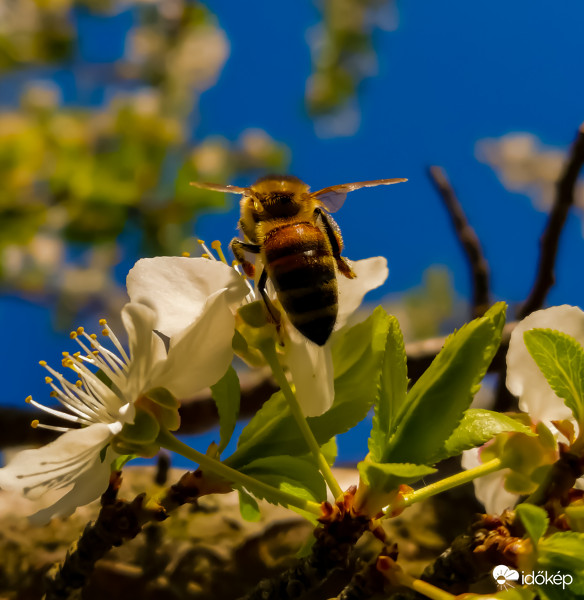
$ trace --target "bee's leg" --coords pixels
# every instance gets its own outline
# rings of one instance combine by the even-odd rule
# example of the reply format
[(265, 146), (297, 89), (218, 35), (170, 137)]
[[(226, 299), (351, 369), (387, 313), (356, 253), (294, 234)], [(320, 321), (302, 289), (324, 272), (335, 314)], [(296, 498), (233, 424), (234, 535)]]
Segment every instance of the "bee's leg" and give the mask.
[(260, 246), (256, 244), (247, 243), (235, 238), (230, 242), (230, 248), (236, 259), (241, 265), (246, 275), (251, 279), (253, 279), (255, 275), (255, 265), (246, 259), (244, 252), (248, 252), (254, 254), (260, 254)]
[(242, 217), (239, 221), (239, 228), (244, 235), (244, 239), (249, 240), (249, 242), (256, 244), (257, 240), (256, 230), (257, 224), (255, 221), (250, 222)]
[(274, 305), (270, 299), (267, 293), (266, 288), (266, 284), (268, 275), (266, 270), (263, 269), (257, 284), (257, 288), (259, 291), (263, 300), (271, 320), (276, 326), (279, 329), (281, 319), (280, 316), (280, 312)]
[(338, 226), (333, 218), (323, 212), (320, 208), (316, 208), (315, 213), (322, 221), (326, 234), (331, 245), (333, 255), (340, 273), (350, 279), (356, 278), (356, 275), (344, 257), (340, 255), (343, 245), (342, 236)]

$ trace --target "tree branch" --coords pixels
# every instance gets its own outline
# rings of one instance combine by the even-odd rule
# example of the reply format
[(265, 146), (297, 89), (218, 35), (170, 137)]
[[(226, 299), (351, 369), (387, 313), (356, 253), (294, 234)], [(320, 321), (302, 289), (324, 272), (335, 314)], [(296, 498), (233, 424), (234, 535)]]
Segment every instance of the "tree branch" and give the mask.
[(574, 192), (579, 173), (584, 163), (584, 124), (579, 127), (577, 136), (570, 150), (562, 175), (556, 185), (556, 197), (549, 216), (548, 222), (540, 240), (540, 255), (537, 274), (533, 287), (527, 299), (519, 312), (518, 318), (521, 319), (543, 306), (546, 296), (555, 282), (555, 264), (560, 237), (569, 211), (574, 202)]
[[(31, 428), (30, 423), (35, 414), (31, 411), (14, 407), (0, 407), (0, 449), (26, 445), (37, 446), (53, 440), (58, 435), (51, 431)], [(181, 426), (178, 433), (183, 435), (200, 433), (208, 430), (218, 424), (218, 412), (209, 390), (182, 402), (180, 410)], [(254, 415), (261, 406), (278, 389), (271, 377), (270, 370), (261, 369), (240, 374), (241, 388), (241, 403), (240, 418), (248, 418)], [(432, 362), (445, 343), (446, 337), (438, 337), (406, 344), (408, 376), (412, 381), (416, 381)], [(501, 346), (490, 367), (490, 371), (496, 371), (504, 362), (510, 334), (516, 323), (508, 323), (505, 327)], [(58, 418), (47, 415), (43, 417), (43, 423), (55, 425), (61, 424)]]
[(491, 304), (489, 288), (489, 266), (482, 249), (477, 235), (471, 226), (443, 168), (436, 166), (431, 166), (428, 170), (430, 179), (440, 195), (452, 221), (456, 235), (467, 257), (471, 273), (472, 287), (472, 318), (481, 317)]

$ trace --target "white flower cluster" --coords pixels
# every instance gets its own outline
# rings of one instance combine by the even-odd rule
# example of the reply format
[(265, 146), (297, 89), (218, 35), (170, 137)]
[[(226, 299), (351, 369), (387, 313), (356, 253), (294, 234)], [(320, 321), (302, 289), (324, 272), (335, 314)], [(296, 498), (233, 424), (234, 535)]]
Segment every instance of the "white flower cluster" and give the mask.
[[(584, 345), (584, 312), (576, 307), (564, 305), (534, 312), (521, 321), (512, 332), (507, 355), (507, 377), (506, 382), (508, 390), (519, 399), (519, 408), (529, 415), (534, 425), (541, 421), (558, 439), (561, 434), (554, 425), (554, 421), (568, 420), (573, 423), (577, 434), (578, 429), (571, 412), (562, 399), (555, 394), (526, 347), (523, 336), (526, 331), (537, 328), (556, 330), (567, 334)], [(504, 479), (508, 470), (503, 470), (491, 474), (474, 481), (476, 496), (484, 505), (487, 512), (491, 514), (499, 514), (515, 505), (519, 498), (517, 494), (507, 491), (504, 486)], [(463, 452), (462, 465), (466, 470), (480, 465), (481, 447)]]
[[(0, 488), (20, 492), (30, 499), (44, 498), (44, 507), (32, 517), (35, 522), (42, 523), (55, 516), (68, 516), (78, 507), (97, 498), (107, 488), (112, 464), (119, 456), (115, 442), (126, 427), (134, 423), (139, 403), (151, 389), (165, 388), (177, 399), (187, 398), (215, 383), (224, 375), (233, 358), (232, 340), (235, 332), (237, 310), (250, 300), (250, 286), (237, 270), (221, 261), (204, 258), (161, 257), (139, 260), (127, 276), (127, 288), (130, 301), (122, 310), (122, 320), (128, 336), (129, 350), (128, 354), (104, 320), (102, 334), (112, 340), (113, 350), (98, 341), (98, 335), (85, 333), (81, 328), (71, 335), (81, 347), (81, 351), (71, 355), (64, 353), (63, 365), (76, 373), (78, 380), (75, 385), (46, 363), (40, 362), (51, 374), (47, 381), (53, 389), (51, 395), (61, 403), (65, 410), (60, 412), (29, 399), (32, 404), (72, 424), (72, 428), (44, 425), (34, 420), (33, 425), (65, 432), (57, 439), (43, 448), (24, 450), (0, 471)], [(320, 414), (330, 407), (334, 397), (332, 361), (329, 343), (321, 347), (306, 340), (289, 324), (285, 324), (284, 359), (294, 383), (299, 401), (307, 416)], [(353, 267), (358, 277), (352, 280), (340, 278), (338, 328), (344, 324), (368, 291), (381, 285), (389, 275), (385, 259), (377, 257), (356, 262)], [(108, 378), (105, 384), (98, 372)]]

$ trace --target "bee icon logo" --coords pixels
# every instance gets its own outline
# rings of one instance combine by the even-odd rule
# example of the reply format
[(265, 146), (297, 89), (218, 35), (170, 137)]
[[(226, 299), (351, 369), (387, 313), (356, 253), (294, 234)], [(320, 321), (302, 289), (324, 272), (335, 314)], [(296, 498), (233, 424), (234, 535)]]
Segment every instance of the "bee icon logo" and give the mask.
[(511, 569), (505, 565), (498, 565), (493, 569), (492, 574), (496, 582), (499, 591), (509, 589), (515, 587), (515, 582), (519, 581), (519, 575), (518, 571)]

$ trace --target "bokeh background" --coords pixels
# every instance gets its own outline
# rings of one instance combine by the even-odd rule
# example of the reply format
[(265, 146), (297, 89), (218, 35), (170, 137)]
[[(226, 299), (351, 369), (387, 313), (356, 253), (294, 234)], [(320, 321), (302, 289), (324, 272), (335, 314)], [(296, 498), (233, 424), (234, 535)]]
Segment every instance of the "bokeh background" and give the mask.
[[(19, 407), (29, 393), (41, 402), (49, 400), (39, 359), (58, 364), (63, 350), (71, 350), (67, 332), (80, 324), (93, 331), (102, 315), (113, 321), (126, 299), (123, 279), (138, 257), (198, 252), (196, 237), (228, 243), (234, 235), (238, 217), (237, 197), (189, 188), (191, 179), (246, 185), (267, 172), (293, 173), (317, 189), (333, 184), (377, 178), (408, 177), (408, 184), (354, 192), (336, 217), (343, 231), (348, 258), (386, 255), (391, 269), (387, 284), (367, 297), (372, 304), (382, 302), (398, 315), (408, 341), (446, 333), (469, 318), (470, 281), (468, 265), (443, 204), (428, 179), (428, 165), (444, 166), (490, 263), (492, 298), (510, 302), (511, 310), (526, 298), (534, 279), (539, 241), (565, 156), (584, 117), (583, 38), (584, 5), (576, 0), (551, 3), (542, 0), (407, 2), (396, 0), (266, 0), (191, 2), (184, 0), (0, 0), (0, 321), (2, 325), (0, 408)], [(584, 189), (580, 186), (561, 241), (556, 284), (548, 298), (548, 304), (584, 303), (582, 218)], [(340, 460), (352, 461), (365, 455), (367, 423), (340, 443)], [(212, 431), (193, 441), (204, 449), (214, 436)]]

